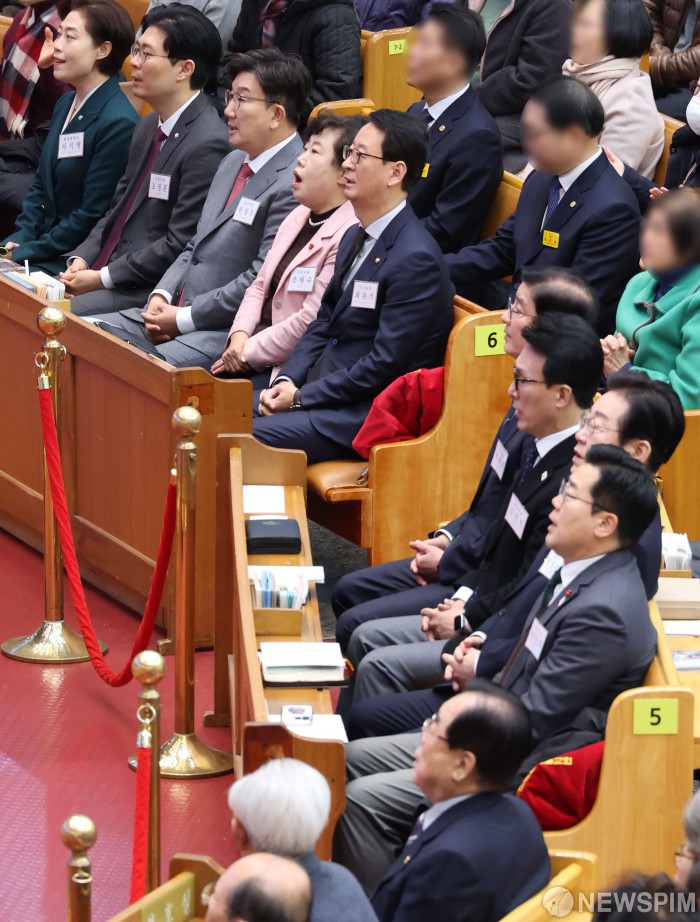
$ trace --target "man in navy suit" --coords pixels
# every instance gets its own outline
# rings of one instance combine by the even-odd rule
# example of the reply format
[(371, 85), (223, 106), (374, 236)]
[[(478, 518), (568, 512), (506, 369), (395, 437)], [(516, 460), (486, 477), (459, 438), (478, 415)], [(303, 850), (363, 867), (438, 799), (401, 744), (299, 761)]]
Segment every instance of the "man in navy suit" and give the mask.
[(496, 308), (503, 304), (485, 289), (509, 274), (517, 287), (524, 266), (569, 266), (586, 280), (600, 300), (599, 335), (614, 331), (617, 305), (628, 280), (638, 271), (640, 211), (634, 193), (610, 164), (598, 142), (604, 121), (604, 109), (592, 90), (573, 78), (561, 78), (533, 93), (522, 114), (521, 133), (530, 161), (536, 168), (524, 184), (515, 212), (499, 227), (496, 236), (446, 257), (458, 293)]
[(425, 121), (429, 128), (429, 145), (428, 160), (419, 181), (409, 194), (409, 203), (428, 231), (433, 235), (443, 252), (450, 253), (479, 241), (483, 223), (501, 179), (503, 170), (500, 132), (495, 120), (484, 107), (470, 82), (487, 45), (483, 21), (478, 13), (449, 3), (436, 3), (424, 23), (416, 28), (417, 36), (408, 53), (408, 82), (423, 93), (424, 99), (407, 110)]
[(396, 378), (411, 371), (442, 365), (453, 318), (454, 289), (438, 246), (407, 205), (406, 196), (419, 179), (426, 160), (427, 130), (414, 116), (390, 110), (376, 110), (345, 152), (345, 195), (353, 204), (361, 227), (350, 229), (341, 242), (334, 275), (323, 297), (317, 319), (311, 323), (270, 388), (262, 391), (252, 433), (261, 441), (276, 447), (305, 450), (309, 463), (354, 455), (351, 446), (376, 396)]
[[(378, 885), (371, 902), (381, 922), (423, 922), (433, 916), (443, 922), (496, 922), (548, 884), (551, 865), (541, 829), (527, 805), (507, 792), (518, 766), (531, 746), (530, 718), (521, 702), (513, 695), (487, 683), (475, 683), (470, 690), (446, 702), (436, 714), (426, 720), (414, 760), (413, 781), (431, 805), (420, 815), (400, 855)], [(357, 843), (358, 853), (364, 851), (364, 840)]]

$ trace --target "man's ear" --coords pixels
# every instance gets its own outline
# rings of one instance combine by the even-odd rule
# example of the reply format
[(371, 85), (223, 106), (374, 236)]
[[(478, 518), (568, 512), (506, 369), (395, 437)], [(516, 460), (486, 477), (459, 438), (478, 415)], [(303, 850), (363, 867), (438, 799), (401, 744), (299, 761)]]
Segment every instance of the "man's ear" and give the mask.
[(476, 756), (470, 751), (464, 750), (459, 752), (459, 756), (455, 762), (452, 775), (455, 782), (462, 783), (467, 780), (470, 776), (474, 774), (476, 767)]
[(401, 161), (396, 161), (393, 165), (387, 186), (392, 187), (392, 186), (401, 185), (406, 174), (407, 170), (405, 162)]
[(254, 851), (246, 830), (242, 823), (234, 816), (231, 821), (231, 830), (235, 841), (242, 855), (246, 855)]

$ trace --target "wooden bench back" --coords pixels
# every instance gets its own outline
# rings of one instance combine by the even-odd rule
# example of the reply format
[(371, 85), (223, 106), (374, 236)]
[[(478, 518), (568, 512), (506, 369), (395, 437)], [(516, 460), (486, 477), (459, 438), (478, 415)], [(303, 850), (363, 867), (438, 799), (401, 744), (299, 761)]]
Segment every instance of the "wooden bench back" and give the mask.
[(511, 173), (505, 172), (500, 183), (484, 223), (481, 238), (486, 239), (495, 236), (499, 226), (514, 212), (518, 202), (523, 182)]
[(363, 66), (363, 90), (364, 96), (374, 101), (376, 108), (390, 108), (403, 111), (422, 98), (422, 94), (416, 89), (408, 85), (406, 77), (406, 57), (412, 28), (402, 28), (369, 33), (364, 49)]
[(196, 918), (194, 914), (197, 895), (195, 891), (195, 875), (189, 872), (184, 872), (178, 874), (107, 921), (110, 922), (142, 922), (152, 916), (154, 922), (191, 922)]
[(670, 154), (671, 140), (676, 130), (681, 127), (683, 123), (666, 115), (662, 115), (664, 123), (664, 147), (656, 168), (653, 179), (656, 184), (660, 186), (664, 185)]
[(553, 907), (545, 905), (544, 898), (548, 891), (554, 888), (563, 888), (574, 896), (574, 910), (565, 917), (573, 922), (583, 922), (587, 914), (576, 912), (577, 897), (580, 893), (588, 896), (593, 889), (597, 859), (595, 855), (586, 852), (566, 851), (550, 851), (551, 871), (552, 876), (546, 887), (506, 915), (500, 922), (551, 922), (552, 915), (556, 917), (558, 913), (550, 911)]
[(661, 470), (660, 475), (663, 481), (662, 492), (664, 503), (674, 530), (679, 533), (687, 533), (691, 541), (700, 540), (700, 479), (698, 475), (698, 458), (700, 458), (700, 410), (685, 411), (686, 428), (684, 436), (670, 461)]
[(340, 116), (365, 115), (377, 108), (372, 100), (367, 98), (358, 98), (360, 99), (337, 100), (319, 103), (312, 111), (310, 115), (310, 120), (314, 119), (322, 112), (328, 112)]

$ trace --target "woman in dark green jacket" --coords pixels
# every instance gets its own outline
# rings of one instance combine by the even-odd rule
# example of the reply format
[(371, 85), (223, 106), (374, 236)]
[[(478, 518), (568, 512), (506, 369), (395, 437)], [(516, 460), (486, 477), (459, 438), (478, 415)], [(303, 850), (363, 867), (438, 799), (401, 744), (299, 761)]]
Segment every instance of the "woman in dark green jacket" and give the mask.
[(127, 12), (113, 0), (74, 0), (71, 10), (63, 21), (54, 45), (54, 73), (56, 78), (73, 86), (76, 92), (65, 94), (56, 105), (35, 180), (26, 197), (14, 230), (4, 245), (14, 260), (56, 275), (65, 265), (64, 255), (84, 240), (108, 208), (118, 181), (125, 170), (133, 131), (138, 120), (136, 113), (119, 86), (117, 75), (133, 43), (133, 28)]
[(605, 373), (608, 377), (621, 368), (630, 365), (632, 369), (646, 372), (651, 378), (668, 383), (677, 392), (685, 410), (700, 409), (700, 189), (685, 187), (665, 193), (649, 206), (642, 230), (640, 250), (645, 271), (633, 277), (622, 296), (616, 316), (617, 333), (601, 341), (605, 357)]

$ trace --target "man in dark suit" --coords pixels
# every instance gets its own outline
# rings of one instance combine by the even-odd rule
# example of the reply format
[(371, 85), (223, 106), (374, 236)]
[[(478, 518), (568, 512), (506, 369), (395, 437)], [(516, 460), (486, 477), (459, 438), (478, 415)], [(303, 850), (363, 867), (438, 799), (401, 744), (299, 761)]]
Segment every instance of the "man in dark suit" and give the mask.
[(408, 53), (408, 82), (423, 93), (424, 99), (407, 110), (425, 121), (429, 128), (429, 146), (428, 159), (420, 179), (409, 195), (409, 204), (446, 254), (479, 241), (483, 223), (501, 179), (503, 170), (500, 135), (495, 121), (482, 104), (469, 81), (486, 48), (486, 37), (483, 23), (478, 13), (449, 3), (438, 3), (433, 6), (427, 18), (417, 29), (417, 36)]
[(72, 298), (71, 311), (80, 316), (100, 314), (145, 303), (153, 287), (194, 234), (211, 181), (222, 160), (230, 150), (225, 126), (202, 91), (217, 68), (221, 46), (218, 32), (208, 18), (193, 6), (173, 4), (154, 8), (143, 20), (142, 32), (131, 58), (134, 94), (155, 109), (138, 123), (133, 137), (126, 171), (119, 182), (109, 211), (68, 258), (68, 268), (60, 277)]
[(586, 280), (600, 300), (599, 335), (613, 332), (618, 301), (630, 277), (638, 271), (638, 243), (640, 211), (634, 194), (609, 163), (598, 142), (604, 121), (604, 109), (593, 92), (577, 80), (563, 77), (535, 92), (523, 111), (521, 131), (530, 160), (536, 168), (524, 184), (515, 212), (500, 226), (495, 237), (445, 257), (458, 293), (491, 307), (500, 307), (504, 301), (489, 290), (496, 281), (512, 274), (514, 286), (518, 284), (524, 266), (569, 266)]
[(272, 49), (234, 56), (231, 63), (233, 81), (226, 108), (230, 143), (235, 149), (221, 163), (206, 198), (195, 234), (161, 277), (145, 308), (135, 307), (99, 318), (109, 331), (177, 366), (202, 365), (208, 368), (223, 353), (232, 321), (245, 293), (259, 271), (280, 224), (295, 205), (291, 187), (294, 168), (303, 145), (296, 131), (310, 78), (302, 62)]
[[(415, 756), (411, 785), (430, 805), (419, 817), (399, 857), (381, 878), (371, 902), (381, 922), (421, 922), (434, 916), (442, 922), (495, 922), (546, 885), (551, 867), (542, 833), (529, 808), (507, 792), (517, 768), (532, 744), (529, 717), (521, 702), (513, 695), (489, 683), (476, 683), (468, 691), (447, 701), (433, 717), (426, 720)], [(373, 859), (372, 836), (356, 840), (357, 860)], [(380, 866), (386, 863), (381, 851), (377, 856)], [(362, 881), (370, 886), (376, 874)]]
[[(655, 653), (656, 633), (650, 620), (642, 581), (631, 548), (653, 521), (658, 509), (657, 488), (649, 470), (618, 446), (598, 445), (591, 447), (585, 462), (573, 472), (554, 501), (546, 544), (563, 558), (562, 567), (553, 568), (544, 592), (534, 601), (517, 645), (495, 681), (520, 696), (531, 716), (534, 746), (517, 771), (521, 777), (537, 762), (602, 739), (608, 710), (617, 694), (641, 684)], [(381, 846), (374, 845), (376, 835), (387, 849), (410, 830), (410, 817), (422, 801), (422, 793), (410, 781), (410, 764), (421, 734), (413, 732), (352, 742), (347, 751), (348, 786), (346, 812), (336, 831), (337, 856), (343, 861), (360, 828), (366, 830), (372, 862), (381, 862)]]
[[(413, 651), (407, 647), (392, 648), (364, 657), (356, 681), (358, 704), (348, 719), (352, 736), (356, 738), (412, 729), (439, 707), (447, 690), (442, 684), (424, 691), (410, 690), (426, 687), (430, 678), (435, 683), (443, 683), (443, 674), (463, 688), (472, 677), (492, 678), (503, 668), (517, 643), (532, 606), (542, 593), (551, 574), (562, 562), (558, 554), (544, 544), (527, 573), (506, 598), (502, 607), (469, 636), (458, 635), (442, 647), (435, 645), (431, 663), (423, 663), (421, 672), (411, 676), (405, 662), (400, 668), (395, 664)], [(679, 398), (668, 384), (651, 380), (643, 373), (621, 372), (610, 379), (608, 389), (596, 402), (584, 419), (576, 439), (572, 470), (583, 464), (589, 447), (602, 444), (618, 445), (654, 473), (669, 460), (683, 435), (685, 419)], [(651, 524), (630, 549), (635, 558), (648, 600), (656, 594), (661, 560), (661, 521), (658, 512)]]
[[(442, 365), (453, 318), (453, 288), (438, 246), (405, 203), (409, 191), (419, 178), (426, 159), (427, 131), (414, 116), (389, 110), (375, 110), (345, 153), (345, 195), (353, 204), (361, 227), (351, 229), (341, 241), (334, 275), (324, 295), (317, 319), (311, 323), (270, 388), (260, 392), (259, 417), (254, 421), (253, 434), (261, 441), (277, 447), (305, 450), (309, 463), (354, 455), (351, 446), (375, 397), (396, 378), (410, 371)], [(406, 268), (421, 282), (413, 285)]]

